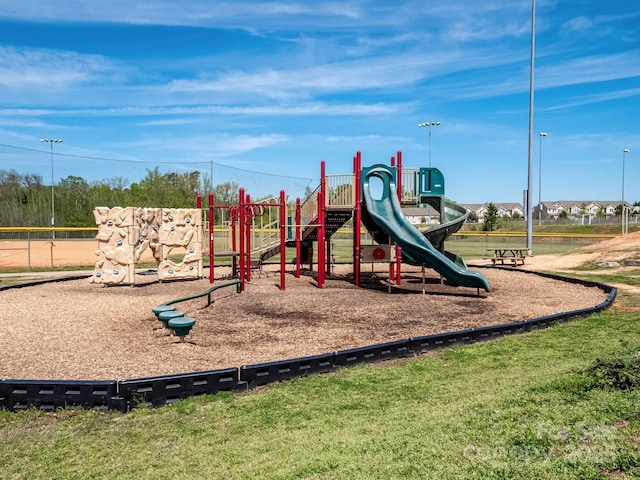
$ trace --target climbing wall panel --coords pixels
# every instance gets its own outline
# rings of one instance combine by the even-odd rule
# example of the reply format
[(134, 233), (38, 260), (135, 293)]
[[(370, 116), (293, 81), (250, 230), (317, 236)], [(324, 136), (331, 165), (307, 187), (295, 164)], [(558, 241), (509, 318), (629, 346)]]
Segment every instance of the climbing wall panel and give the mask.
[(98, 207), (93, 210), (98, 230), (97, 238), (98, 242), (97, 257), (92, 283), (105, 284), (135, 284), (135, 267), (145, 250), (149, 248), (158, 264), (158, 275), (160, 280), (192, 278), (199, 278), (203, 276), (202, 256), (203, 227), (200, 209), (170, 209), (127, 207)]
[(172, 279), (199, 278), (203, 276), (202, 267), (202, 244), (203, 240), (202, 219), (199, 209), (162, 209), (162, 221), (159, 231), (159, 244), (161, 252), (161, 259), (158, 266), (158, 275), (160, 280)]

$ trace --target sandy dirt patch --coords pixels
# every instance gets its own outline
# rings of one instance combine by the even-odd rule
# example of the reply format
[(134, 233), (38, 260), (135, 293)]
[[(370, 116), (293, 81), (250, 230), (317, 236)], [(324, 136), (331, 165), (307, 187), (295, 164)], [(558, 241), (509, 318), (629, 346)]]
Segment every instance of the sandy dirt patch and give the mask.
[[(24, 241), (0, 241), (0, 272), (4, 269), (26, 269), (29, 265), (33, 268), (56, 268), (72, 266), (91, 266), (95, 264), (97, 256), (98, 241), (94, 239), (79, 239), (77, 240), (34, 240), (30, 242)], [(154, 262), (151, 250), (142, 253), (141, 262)]]

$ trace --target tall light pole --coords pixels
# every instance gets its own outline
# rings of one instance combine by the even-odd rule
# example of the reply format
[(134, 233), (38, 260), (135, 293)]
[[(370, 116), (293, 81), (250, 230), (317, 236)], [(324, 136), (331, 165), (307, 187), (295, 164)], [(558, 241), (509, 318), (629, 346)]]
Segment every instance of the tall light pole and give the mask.
[(538, 215), (539, 225), (541, 225), (542, 213), (541, 189), (542, 159), (542, 138), (548, 135), (546, 132), (539, 132), (540, 139), (539, 154), (539, 190), (538, 194), (539, 202), (538, 209), (539, 207)]
[(621, 211), (622, 235), (625, 235), (627, 232), (628, 226), (625, 221), (626, 217), (625, 216), (625, 202), (624, 198), (625, 178), (625, 164), (626, 154), (629, 153), (629, 149), (623, 149), (622, 166), (622, 198)]
[(39, 141), (51, 144), (50, 145), (51, 171), (51, 219), (52, 235), (52, 239), (55, 239), (55, 230), (53, 229), (55, 226), (55, 212), (54, 189), (54, 180), (53, 157), (53, 143), (60, 143), (63, 141), (60, 139), (52, 139), (46, 138)]
[(532, 164), (533, 150), (533, 130), (534, 108), (534, 69), (535, 47), (535, 0), (532, 0), (531, 23), (531, 37), (530, 60), (530, 84), (529, 107), (529, 124), (528, 147), (528, 174), (526, 202), (527, 231), (526, 240), (526, 246), (530, 256), (532, 253), (532, 226), (533, 218), (531, 201), (532, 195), (532, 184), (533, 168)]
[(428, 144), (429, 148), (429, 166), (431, 169), (431, 127), (440, 125), (440, 121), (434, 122), (436, 121), (432, 122), (429, 122), (421, 123), (417, 126), (422, 127), (428, 127), (429, 131), (428, 136), (429, 140)]

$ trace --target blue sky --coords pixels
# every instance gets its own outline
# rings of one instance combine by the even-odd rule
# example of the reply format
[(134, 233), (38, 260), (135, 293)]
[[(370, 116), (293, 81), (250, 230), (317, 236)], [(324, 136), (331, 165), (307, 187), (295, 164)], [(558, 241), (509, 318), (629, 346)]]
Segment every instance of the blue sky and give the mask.
[[(54, 181), (73, 175), (97, 181), (118, 176), (130, 182), (139, 181), (148, 169), (158, 166), (161, 172), (198, 170), (207, 174), (214, 161), (214, 181), (233, 179), (250, 190), (260, 176), (234, 176), (220, 164), (244, 170), (312, 179), (291, 182), (317, 184), (321, 160), (326, 160), (327, 173), (350, 173), (354, 152), (361, 150), (364, 164), (385, 163), (400, 149), (407, 167), (428, 166), (428, 128), (417, 128), (420, 122), (440, 121), (431, 131), (432, 164), (444, 171), (448, 197), (461, 203), (520, 202), (527, 184), (531, 0), (451, 0), (446, 2), (357, 0), (351, 1), (63, 0), (3, 0), (0, 6), (0, 168), (40, 174), (48, 185), (51, 178), (49, 147), (40, 138), (62, 138), (64, 143), (54, 145)], [(533, 199), (538, 202), (540, 130), (549, 133), (542, 140), (542, 196), (544, 200), (613, 200), (621, 198), (623, 149), (630, 149), (625, 159), (625, 200), (640, 201), (640, 9), (630, 0), (537, 0)]]

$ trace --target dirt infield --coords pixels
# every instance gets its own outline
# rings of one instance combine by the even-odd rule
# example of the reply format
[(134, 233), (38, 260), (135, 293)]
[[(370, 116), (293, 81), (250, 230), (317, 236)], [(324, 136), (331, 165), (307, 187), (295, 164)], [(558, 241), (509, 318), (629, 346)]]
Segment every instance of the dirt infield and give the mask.
[[(32, 268), (56, 268), (74, 266), (90, 266), (95, 264), (97, 256), (98, 241), (93, 239), (77, 240), (54, 240), (8, 241), (0, 241), (0, 272), (4, 269), (26, 269), (30, 266)], [(150, 250), (146, 250), (142, 255), (141, 262), (153, 262), (154, 260)]]

